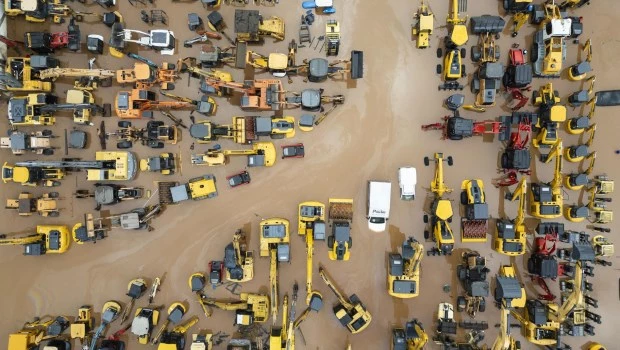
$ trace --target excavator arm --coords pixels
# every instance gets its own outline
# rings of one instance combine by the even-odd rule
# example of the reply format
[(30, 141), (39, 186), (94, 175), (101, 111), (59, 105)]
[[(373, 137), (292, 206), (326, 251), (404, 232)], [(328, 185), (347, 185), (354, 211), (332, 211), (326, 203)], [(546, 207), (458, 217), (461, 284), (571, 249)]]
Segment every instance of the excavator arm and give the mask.
[(24, 245), (38, 242), (44, 240), (44, 236), (39, 234), (33, 234), (28, 236), (20, 237), (6, 237), (6, 235), (0, 235), (0, 246), (11, 245)]
[(518, 197), (519, 201), (517, 215), (514, 222), (516, 226), (522, 225), (524, 221), (525, 217), (526, 205), (527, 179), (526, 177), (522, 177), (516, 189), (512, 195), (511, 201), (515, 201)]
[(176, 326), (172, 329), (172, 333), (183, 334), (184, 334), (193, 326), (199, 321), (198, 317), (194, 316), (184, 323)]
[(323, 267), (319, 267), (319, 274), (328, 287), (329, 287), (336, 296), (338, 300), (343, 306), (345, 309), (349, 310), (354, 308), (354, 306), (349, 302), (347, 298), (344, 297), (331, 280), (327, 275)]
[(279, 302), (278, 289), (278, 273), (277, 266), (278, 268), (277, 255), (277, 249), (274, 247), (270, 249), (270, 272), (269, 276), (270, 282), (270, 297), (272, 320), (274, 322), (276, 321), (278, 313), (278, 306)]
[(592, 144), (595, 136), (597, 125), (598, 124), (594, 123), (587, 128), (586, 131), (590, 133), (588, 139), (585, 144), (586, 144), (589, 148)]
[(82, 77), (101, 78), (99, 79), (115, 77), (116, 73), (112, 70), (98, 69), (88, 69), (66, 68), (51, 68), (40, 71), (39, 74), (40, 79), (57, 79), (63, 77), (74, 77), (78, 78)]
[(240, 232), (236, 232), (233, 236), (233, 238), (232, 242), (235, 253), (236, 264), (239, 266), (243, 266), (243, 258), (241, 250), (241, 241), (240, 243), (241, 238), (241, 234)]
[(562, 305), (559, 307), (557, 316), (560, 323), (564, 322), (569, 315), (577, 305), (584, 305), (584, 288), (583, 269), (581, 261), (577, 261), (574, 271), (573, 282), (573, 287), (571, 292)]
[(563, 159), (563, 147), (561, 139), (556, 142), (554, 146), (556, 154), (555, 156), (556, 160), (553, 179), (550, 185), (554, 191), (562, 186), (562, 181)]
[(248, 309), (248, 303), (244, 301), (236, 301), (224, 302), (213, 299), (204, 299), (204, 304), (210, 306), (217, 308), (222, 310), (229, 311), (243, 310)]
[(415, 275), (419, 273), (419, 265), (421, 261), (424, 254), (424, 249), (423, 245), (416, 241), (413, 240), (408, 242), (411, 247), (413, 248), (414, 252), (412, 257), (406, 262), (405, 275), (411, 278)]
[(510, 310), (506, 308), (502, 303), (500, 314), (500, 326), (498, 335), (493, 345), (492, 350), (517, 350), (511, 346), (514, 342), (510, 334), (509, 322)]
[(179, 101), (192, 104), (192, 105), (196, 105), (197, 103), (198, 102), (189, 98), (180, 96), (163, 91), (160, 91), (161, 94), (165, 96), (173, 99)]

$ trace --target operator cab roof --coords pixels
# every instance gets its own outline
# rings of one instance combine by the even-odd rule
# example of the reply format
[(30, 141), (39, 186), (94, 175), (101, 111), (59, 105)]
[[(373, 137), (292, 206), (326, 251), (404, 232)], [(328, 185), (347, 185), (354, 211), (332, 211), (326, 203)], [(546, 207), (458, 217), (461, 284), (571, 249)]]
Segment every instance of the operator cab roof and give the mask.
[(109, 186), (97, 186), (94, 191), (95, 195), (95, 200), (97, 203), (105, 205), (110, 204), (115, 202), (115, 191), (113, 187)]

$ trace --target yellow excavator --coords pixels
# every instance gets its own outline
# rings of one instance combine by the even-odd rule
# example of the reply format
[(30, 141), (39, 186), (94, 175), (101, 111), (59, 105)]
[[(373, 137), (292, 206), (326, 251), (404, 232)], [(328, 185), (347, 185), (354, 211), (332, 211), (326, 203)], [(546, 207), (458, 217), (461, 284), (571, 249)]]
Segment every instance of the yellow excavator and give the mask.
[(556, 160), (553, 180), (549, 183), (532, 183), (530, 194), (530, 214), (535, 217), (539, 218), (552, 219), (562, 216), (563, 198), (562, 182), (563, 156), (563, 150), (562, 141), (560, 138), (554, 145), (551, 151), (548, 155), (541, 156), (541, 160), (547, 163), (554, 158)]
[(187, 307), (183, 303), (179, 302), (173, 302), (169, 307), (167, 311), (168, 315), (166, 319), (155, 335), (151, 340), (151, 344), (154, 345), (158, 343), (164, 334), (168, 333), (168, 327), (171, 323), (174, 325), (178, 325), (183, 317), (187, 312)]
[(527, 179), (524, 175), (519, 182), (515, 190), (510, 197), (511, 202), (519, 199), (517, 214), (514, 220), (503, 219), (496, 222), (496, 229), (494, 243), (494, 249), (499, 253), (510, 256), (517, 256), (522, 255), (526, 252), (527, 238), (527, 229), (525, 225), (526, 198), (527, 194)]
[(60, 254), (64, 253), (69, 249), (71, 240), (71, 235), (68, 227), (61, 225), (38, 225), (35, 232), (26, 236), (16, 237), (8, 237), (5, 235), (0, 235), (0, 246), (5, 245), (24, 245), (24, 255), (33, 256), (38, 256), (48, 254)]
[[(430, 239), (435, 242), (436, 246), (428, 254), (450, 255), (454, 247), (455, 240), (451, 229), (449, 225), (453, 215), (452, 204), (450, 200), (442, 198), (443, 195), (452, 191), (444, 182), (443, 165), (444, 157), (443, 153), (435, 153), (433, 159), (436, 164), (435, 173), (434, 177), (431, 183), (431, 192), (435, 194), (434, 198), (431, 204), (431, 217), (430, 224), (432, 231), (432, 236), (428, 229), (424, 231), (424, 236), (426, 240)], [(453, 160), (451, 156), (447, 156), (446, 160), (449, 166), (453, 165)], [(425, 166), (430, 165), (430, 158), (425, 156), (424, 161)], [(429, 222), (429, 215), (425, 214), (424, 219), (425, 224)]]
[(337, 305), (333, 307), (333, 311), (337, 319), (340, 321), (341, 325), (345, 327), (353, 334), (359, 333), (368, 327), (372, 321), (372, 317), (370, 313), (355, 294), (352, 294), (349, 299), (345, 298), (328, 276), (324, 268), (319, 266), (319, 273), (324, 282), (332, 291), (336, 296), (338, 301)]
[(207, 318), (211, 317), (212, 313), (211, 309), (209, 307), (206, 302), (206, 296), (203, 292), (206, 285), (206, 276), (200, 272), (196, 272), (198, 273), (193, 273), (190, 277), (188, 281), (189, 286), (192, 292), (194, 292), (198, 302), (204, 314)]
[(565, 177), (564, 186), (569, 189), (574, 191), (578, 191), (591, 182), (588, 176), (592, 174), (593, 169), (596, 162), (597, 154), (596, 150), (584, 158), (585, 162), (589, 160), (589, 165), (581, 172), (573, 173), (569, 174)]
[(242, 231), (238, 230), (233, 236), (232, 243), (226, 246), (224, 262), (226, 271), (226, 279), (233, 282), (244, 282), (251, 281), (254, 275), (253, 252), (248, 250), (245, 241), (245, 237)]
[[(508, 267), (504, 266), (497, 277), (495, 296), (500, 305), (500, 326), (499, 333), (492, 347), (492, 350), (520, 350), (521, 346), (520, 342), (515, 340), (510, 333), (511, 328), (510, 323), (510, 311), (525, 299), (525, 291), (521, 286), (518, 280), (511, 274), (512, 266)], [(516, 299), (517, 303), (513, 303)]]
[(313, 262), (314, 240), (325, 240), (326, 233), (325, 214), (325, 204), (315, 201), (301, 202), (298, 207), (298, 234), (305, 237), (307, 258), (306, 261), (306, 303), (308, 306), (308, 312), (313, 310), (318, 312), (322, 307), (323, 303), (321, 293), (312, 289), (313, 277)]
[(286, 294), (283, 298), (282, 313), (282, 326), (278, 328), (279, 327), (271, 327), (269, 342), (269, 350), (277, 350), (294, 349), (294, 342), (291, 347), (287, 346), (287, 341), (288, 333), (287, 329), (288, 325), (288, 297)]
[(423, 350), (425, 346), (428, 342), (429, 338), (423, 327), (422, 323), (415, 319), (406, 323), (405, 328), (394, 328), (392, 331), (392, 339), (391, 350)]
[(270, 218), (261, 221), (259, 225), (260, 229), (260, 257), (270, 257), (270, 293), (271, 313), (273, 317), (273, 323), (277, 319), (279, 299), (278, 294), (278, 262), (290, 262), (290, 239), (289, 228), (290, 224), (288, 220), (280, 218)]
[(261, 294), (245, 293), (240, 293), (240, 300), (232, 301), (220, 301), (213, 299), (205, 299), (205, 304), (209, 306), (228, 311), (235, 311), (235, 325), (242, 325), (247, 326), (255, 323), (263, 323), (267, 321), (269, 317), (269, 297)]
[(267, 167), (275, 165), (276, 155), (276, 150), (274, 144), (271, 142), (257, 142), (252, 144), (252, 149), (242, 150), (232, 150), (210, 149), (204, 154), (191, 154), (191, 164), (199, 165), (218, 166), (225, 165), (229, 156), (245, 155), (248, 156), (248, 167), (265, 166)]
[(417, 241), (411, 236), (402, 245), (401, 254), (393, 253), (389, 255), (387, 282), (387, 286), (389, 295), (399, 298), (409, 298), (418, 297), (420, 290), (420, 264), (424, 254), (424, 248), (422, 244)]
[(61, 315), (57, 317), (46, 317), (42, 319), (36, 318), (34, 321), (25, 323), (20, 331), (8, 335), (8, 350), (25, 350), (38, 349), (41, 342), (48, 341), (44, 349), (61, 350), (69, 350), (71, 347), (69, 343), (61, 339), (57, 339), (69, 326), (69, 320)]
[(185, 345), (185, 335), (189, 329), (197, 323), (199, 319), (194, 316), (184, 323), (176, 326), (170, 331), (166, 331), (162, 334), (157, 350), (174, 350), (183, 349)]
[(130, 300), (127, 306), (123, 311), (120, 322), (123, 323), (125, 322), (131, 313), (136, 299), (140, 298), (146, 292), (147, 288), (147, 284), (145, 280), (141, 278), (137, 278), (132, 280), (128, 283), (126, 295), (130, 297)]

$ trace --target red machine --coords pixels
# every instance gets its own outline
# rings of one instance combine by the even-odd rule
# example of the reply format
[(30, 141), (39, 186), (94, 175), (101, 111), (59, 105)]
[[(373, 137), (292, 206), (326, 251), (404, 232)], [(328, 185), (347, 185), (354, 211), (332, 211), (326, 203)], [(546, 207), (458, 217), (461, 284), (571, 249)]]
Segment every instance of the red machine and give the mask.
[(478, 136), (490, 134), (502, 134), (504, 127), (501, 122), (488, 120), (486, 121), (476, 121), (456, 116), (446, 116), (443, 123), (435, 123), (424, 125), (422, 126), (422, 130), (441, 130), (443, 134), (442, 139), (459, 140), (473, 136)]

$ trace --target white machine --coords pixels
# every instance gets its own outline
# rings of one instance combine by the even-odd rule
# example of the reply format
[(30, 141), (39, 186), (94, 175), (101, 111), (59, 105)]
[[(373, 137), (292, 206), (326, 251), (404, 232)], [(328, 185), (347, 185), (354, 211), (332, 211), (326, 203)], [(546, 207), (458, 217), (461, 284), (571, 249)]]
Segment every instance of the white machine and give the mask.
[(369, 181), (368, 186), (368, 214), (367, 216), (369, 229), (374, 232), (380, 232), (385, 231), (389, 217), (390, 210), (391, 188), (391, 182)]
[(400, 196), (401, 200), (410, 201), (415, 199), (415, 189), (417, 182), (417, 170), (413, 167), (402, 167), (398, 169), (398, 176), (400, 191)]

